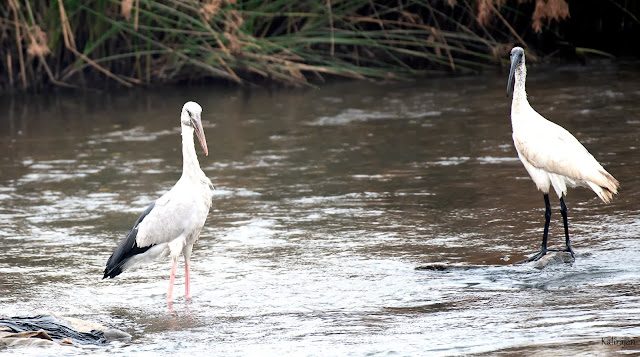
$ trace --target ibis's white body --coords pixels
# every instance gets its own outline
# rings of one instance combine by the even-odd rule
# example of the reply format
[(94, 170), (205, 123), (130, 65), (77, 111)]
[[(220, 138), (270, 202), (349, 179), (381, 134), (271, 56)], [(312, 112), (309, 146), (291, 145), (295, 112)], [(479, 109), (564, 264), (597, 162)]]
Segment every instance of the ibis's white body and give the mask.
[(511, 116), (514, 144), (519, 157), (538, 189), (544, 193), (548, 193), (552, 185), (559, 198), (567, 194), (567, 187), (585, 186), (591, 189), (605, 202), (610, 202), (613, 194), (617, 193), (618, 182), (610, 175), (572, 134), (562, 127), (544, 118), (531, 107), (528, 101), (525, 88), (526, 74), (526, 69), (523, 58), (521, 65), (516, 68), (511, 111)]
[(524, 50), (519, 47), (514, 47), (510, 54), (511, 65), (507, 90), (508, 96), (513, 84), (513, 94), (511, 116), (514, 144), (519, 157), (538, 189), (544, 193), (545, 207), (545, 224), (540, 252), (518, 263), (528, 262), (538, 260), (548, 252), (548, 233), (551, 214), (551, 208), (548, 195), (552, 186), (560, 200), (565, 236), (566, 247), (564, 251), (569, 252), (573, 258), (574, 254), (570, 241), (566, 205), (563, 198), (567, 193), (567, 187), (584, 186), (590, 188), (606, 203), (610, 202), (614, 194), (617, 194), (618, 181), (606, 171), (576, 138), (561, 126), (549, 121), (536, 112), (528, 102), (525, 88), (526, 82), (526, 70)]

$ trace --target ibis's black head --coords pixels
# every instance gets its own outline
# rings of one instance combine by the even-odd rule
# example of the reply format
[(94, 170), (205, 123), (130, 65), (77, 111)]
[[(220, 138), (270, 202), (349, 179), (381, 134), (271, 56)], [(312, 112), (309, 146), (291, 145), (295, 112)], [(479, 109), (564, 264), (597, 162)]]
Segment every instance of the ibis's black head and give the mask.
[(196, 135), (206, 155), (208, 155), (208, 149), (206, 140), (204, 132), (201, 121), (201, 117), (202, 109), (200, 105), (195, 102), (191, 101), (184, 104), (181, 115), (181, 121), (182, 125), (193, 127)]
[(507, 94), (506, 92), (507, 97), (510, 96), (513, 89), (514, 74), (517, 68), (519, 68), (521, 65), (524, 66), (525, 59), (524, 52), (523, 48), (519, 47), (514, 47), (511, 51), (510, 55), (510, 59), (511, 63), (509, 76), (507, 90)]

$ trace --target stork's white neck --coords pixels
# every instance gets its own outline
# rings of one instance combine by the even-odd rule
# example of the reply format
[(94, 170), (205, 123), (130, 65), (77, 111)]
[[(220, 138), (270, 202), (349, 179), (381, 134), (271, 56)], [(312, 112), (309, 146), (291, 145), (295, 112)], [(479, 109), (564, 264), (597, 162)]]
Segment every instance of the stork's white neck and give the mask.
[(183, 165), (183, 176), (187, 175), (194, 178), (198, 177), (202, 172), (200, 168), (199, 162), (197, 158), (194, 141), (194, 129), (190, 126), (182, 125), (182, 143)]

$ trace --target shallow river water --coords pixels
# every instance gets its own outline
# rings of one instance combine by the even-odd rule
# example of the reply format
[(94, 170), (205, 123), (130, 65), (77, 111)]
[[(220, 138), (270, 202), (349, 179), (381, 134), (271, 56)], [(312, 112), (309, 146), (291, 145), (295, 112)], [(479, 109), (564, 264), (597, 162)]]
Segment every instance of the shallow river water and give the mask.
[[(88, 351), (68, 346), (53, 350), (19, 347), (0, 350), (0, 355), (107, 355), (111, 356), (208, 355), (302, 356), (367, 355), (551, 354), (556, 355), (637, 353), (640, 349), (640, 201), (637, 195), (640, 135), (640, 64), (578, 67), (530, 66), (527, 87), (531, 103), (541, 114), (570, 130), (621, 183), (620, 194), (608, 206), (586, 189), (570, 189), (567, 202), (576, 261), (541, 270), (512, 263), (540, 250), (545, 202), (518, 159), (511, 140), (510, 99), (505, 97), (507, 74), (425, 80), (410, 84), (334, 83), (315, 89), (269, 91), (197, 87), (150, 91), (0, 97), (0, 315), (16, 316), (51, 311), (121, 328), (134, 336), (129, 344), (116, 343)], [(192, 257), (192, 301), (183, 300), (184, 276), (180, 261), (172, 309), (165, 302), (170, 263), (164, 259), (108, 280), (101, 280), (106, 261), (143, 209), (174, 185), (181, 172), (179, 111), (186, 100), (200, 102), (210, 154), (207, 158), (198, 147), (200, 165), (216, 187), (212, 208)], [(551, 194), (553, 209), (549, 244), (562, 248), (563, 234), (557, 198)], [(607, 345), (611, 338), (636, 343), (625, 347)]]

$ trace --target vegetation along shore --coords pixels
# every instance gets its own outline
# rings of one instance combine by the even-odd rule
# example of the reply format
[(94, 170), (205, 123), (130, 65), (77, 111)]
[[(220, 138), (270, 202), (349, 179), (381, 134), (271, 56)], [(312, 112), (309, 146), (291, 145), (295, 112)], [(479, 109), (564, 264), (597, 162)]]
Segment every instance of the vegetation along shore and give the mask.
[(617, 56), (638, 54), (616, 51), (638, 36), (640, 3), (619, 0), (572, 1), (568, 0), (399, 0), (392, 1), (344, 0), (263, 1), (259, 0), (9, 0), (0, 4), (2, 52), (0, 56), (0, 91), (29, 90), (58, 87), (105, 88), (116, 86), (131, 87), (162, 83), (217, 81), (246, 85), (268, 81), (295, 86), (321, 81), (333, 76), (363, 79), (406, 79), (446, 72), (461, 73), (476, 72), (506, 64), (509, 50), (515, 45), (531, 49), (532, 61), (536, 60), (535, 53), (549, 56), (560, 55), (559, 50), (574, 55)]

